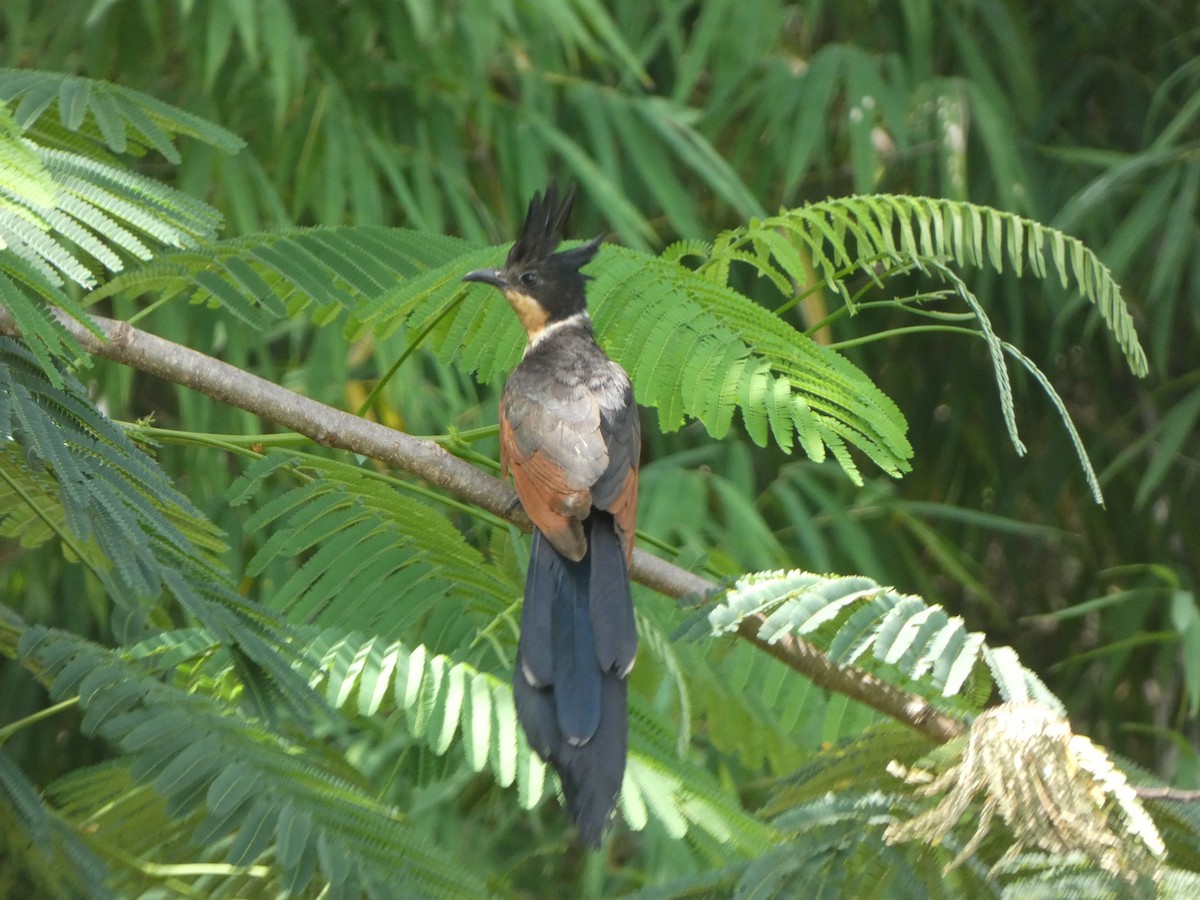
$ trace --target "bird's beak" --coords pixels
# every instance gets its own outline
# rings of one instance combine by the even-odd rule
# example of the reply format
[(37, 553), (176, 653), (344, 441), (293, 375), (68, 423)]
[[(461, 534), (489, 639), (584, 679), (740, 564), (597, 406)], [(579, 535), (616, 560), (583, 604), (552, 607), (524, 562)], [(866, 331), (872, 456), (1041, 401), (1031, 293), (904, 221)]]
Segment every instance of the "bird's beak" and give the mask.
[(491, 268), (493, 269), (482, 269), (472, 271), (463, 276), (462, 281), (467, 282), (478, 282), (488, 284), (501, 289), (506, 286), (507, 282), (503, 277), (500, 269)]

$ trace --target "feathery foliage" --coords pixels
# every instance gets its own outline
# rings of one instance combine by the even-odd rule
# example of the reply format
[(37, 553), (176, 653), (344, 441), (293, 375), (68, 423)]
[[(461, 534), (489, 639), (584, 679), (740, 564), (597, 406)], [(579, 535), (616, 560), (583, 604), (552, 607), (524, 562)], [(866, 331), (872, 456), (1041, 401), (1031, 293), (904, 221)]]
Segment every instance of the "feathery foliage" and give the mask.
[(1149, 367), (1124, 299), (1108, 267), (1078, 239), (1014, 214), (959, 201), (922, 197), (871, 195), (812, 203), (719, 235), (711, 246), (693, 243), (679, 246), (674, 253), (699, 258), (698, 271), (722, 284), (729, 280), (733, 262), (746, 263), (773, 282), (784, 296), (799, 286), (806, 294), (822, 288), (840, 296), (852, 313), (857, 302), (850, 289), (854, 276), (866, 276), (880, 288), (887, 276), (915, 269), (949, 284), (974, 315), (990, 353), (1006, 427), (1019, 455), (1027, 451), (1019, 436), (1005, 353), (1011, 355), (1035, 377), (1063, 420), (1096, 502), (1103, 503), (1100, 486), (1067, 408), (1046, 375), (1019, 348), (999, 339), (982, 304), (950, 265), (979, 268), (990, 265), (999, 275), (1007, 264), (1018, 277), (1027, 271), (1043, 281), (1056, 277), (1064, 291), (1073, 286), (1080, 297), (1096, 305), (1136, 376), (1145, 377)]
[(280, 471), (305, 478), (306, 483), (260, 504), (245, 522), (246, 533), (264, 532), (270, 535), (246, 565), (245, 576), (258, 577), (274, 560), (304, 560), (272, 593), (269, 603), (291, 623), (335, 625), (347, 630), (366, 629), (383, 639), (412, 633), (413, 625), (438, 607), (458, 609), (462, 615), (490, 618), (507, 610), (521, 586), (486, 560), (445, 518), (425, 502), (403, 496), (393, 483), (362, 467), (314, 456), (272, 453), (248, 468), (230, 490), (233, 505), (248, 503), (260, 492), (263, 480)]
[[(506, 672), (501, 676), (395, 637), (428, 633), (431, 640), (446, 641), (445, 630), (473, 622), (484, 632), (500, 617), (507, 617), (522, 587), (465, 542), (462, 535), (424, 503), (401, 496), (392, 485), (359, 467), (306, 455), (272, 453), (250, 466), (231, 490), (233, 503), (249, 503), (276, 473), (302, 474), (312, 479), (258, 507), (245, 524), (249, 532), (271, 528), (271, 536), (247, 564), (246, 575), (257, 576), (276, 559), (304, 559), (267, 601), (293, 624), (325, 626), (321, 632), (304, 640), (306, 665), (314, 672), (312, 683), (332, 707), (370, 718), (404, 710), (406, 734), (424, 740), (437, 756), (459, 746), (473, 772), (487, 768), (501, 787), (515, 786), (522, 806), (529, 810), (545, 797), (546, 771), (516, 726), (508, 671), (514, 652), (511, 637), (494, 636)], [(631, 734), (631, 758), (620, 806), (629, 825), (639, 831), (653, 819), (678, 838), (695, 826), (742, 853), (749, 853), (771, 834), (743, 812), (700, 768), (680, 776), (678, 750), (649, 719), (634, 712)], [(438, 610), (456, 610), (456, 624), (448, 624)]]
[(1121, 292), (1108, 267), (1078, 239), (1018, 215), (970, 203), (937, 198), (887, 195), (869, 195), (812, 203), (720, 235), (702, 261), (700, 269), (723, 283), (733, 260), (745, 261), (773, 280), (783, 295), (790, 292), (792, 283), (808, 285), (810, 271), (820, 272), (821, 283), (853, 308), (854, 301), (846, 282), (847, 272), (861, 272), (879, 280), (873, 267), (882, 266), (884, 271), (920, 267), (933, 260), (977, 268), (989, 265), (1000, 274), (1007, 264), (1019, 277), (1027, 270), (1040, 280), (1056, 277), (1064, 290), (1074, 287), (1078, 295), (1096, 306), (1121, 348), (1133, 373), (1145, 377), (1149, 367)]
[[(1079, 241), (1020, 217), (965, 203), (879, 195), (813, 204), (720, 236), (711, 249), (694, 243), (672, 247), (661, 261), (632, 250), (609, 247), (598, 262), (590, 299), (600, 339), (631, 374), (640, 403), (658, 409), (661, 429), (676, 430), (690, 416), (701, 420), (715, 438), (728, 434), (735, 410), (740, 410), (748, 435), (761, 446), (771, 437), (786, 451), (796, 443), (816, 462), (830, 452), (857, 484), (862, 479), (846, 445), (860, 449), (884, 471), (897, 477), (908, 469), (911, 452), (901, 411), (864, 374), (840, 355), (808, 338), (728, 285), (733, 261), (749, 262), (786, 296), (814, 270), (853, 307), (848, 280), (865, 273), (878, 282), (873, 266), (905, 272), (914, 266), (953, 278), (976, 313), (991, 347), (1010, 430), (1019, 449), (1003, 345), (992, 332), (987, 315), (946, 264), (1010, 266), (1046, 279), (1054, 273), (1098, 305), (1138, 375), (1147, 365), (1119, 290), (1107, 269)], [(248, 323), (263, 327), (279, 316), (307, 311), (315, 322), (329, 322), (346, 310), (350, 334), (367, 325), (383, 336), (403, 326), (487, 381), (514, 365), (522, 341), (520, 329), (502, 303), (462, 301), (461, 272), (490, 259), (454, 241), (382, 229), (325, 229), (242, 238), (216, 245), (215, 255), (178, 254), (112, 280), (92, 298), (156, 291), (163, 298), (189, 291), (195, 301), (222, 305)], [(702, 259), (695, 275), (677, 262), (696, 255)], [(1077, 440), (1081, 460), (1099, 498), (1099, 488)], [(1046, 383), (1073, 435), (1069, 414)], [(1019, 356), (1044, 381), (1035, 365)]]
[[(488, 769), (501, 787), (515, 786), (521, 807), (531, 809), (544, 799), (547, 771), (517, 726), (507, 672), (503, 679), (417, 646), (410, 651), (400, 643), (338, 630), (323, 632), (308, 644), (308, 652), (331, 707), (356, 709), (363, 717), (384, 714), (393, 708), (406, 711), (406, 732), (425, 741), (438, 756), (458, 744), (472, 772)], [(675, 838), (682, 838), (697, 826), (738, 855), (752, 854), (773, 837), (773, 831), (744, 812), (702, 769), (692, 767), (685, 773), (679, 771), (681, 763), (656, 726), (635, 710), (632, 716), (630, 758), (620, 800), (622, 814), (632, 829), (641, 830), (654, 819)]]
[[(157, 479), (130, 489), (191, 542), (168, 552), (144, 508), (115, 515), (158, 586), (142, 602), (108, 594), (93, 569), (121, 580), (97, 537), (76, 539), (68, 507), (103, 525), (96, 498), (140, 471), (114, 447), (85, 453), (77, 428), (66, 434), (82, 483), (1, 435), (0, 655), (17, 654), (8, 606), (75, 632), (83, 683), (49, 703), (34, 671), (0, 659), (0, 805), (16, 803), (0, 841), (20, 841), (24, 872), (0, 872), (0, 887), (21, 895), (109, 883), (117, 892), (280, 897), (318, 860), (306, 893), (355, 894), (360, 872), (407, 879), (404, 859), (343, 855), (344, 791), (405, 836), (494, 895), (648, 895), (1058, 896), (1127, 893), (1125, 885), (1073, 859), (1027, 851), (988, 876), (1009, 845), (1003, 828), (942, 879), (967, 836), (951, 831), (939, 847), (885, 843), (883, 829), (922, 807), (887, 764), (939, 771), (957, 758), (860, 705), (812, 686), (744, 640), (667, 641), (680, 618), (661, 598), (637, 596), (643, 653), (632, 678), (632, 774), (605, 857), (573, 853), (556, 807), (499, 785), (469, 691), (493, 685), (491, 713), (502, 716), (523, 551), (513, 530), (322, 448), (269, 456), (244, 479), (225, 454), (282, 442), (240, 411), (101, 362), (79, 386), (61, 366), (87, 362), (52, 313), (93, 307), (334, 404), (360, 409), (475, 458), (494, 454), (494, 382), (519, 355), (521, 334), (505, 304), (459, 293), (461, 271), (494, 261), (532, 194), (552, 175), (582, 182), (574, 234), (616, 233), (593, 272), (613, 271), (595, 319), (669, 429), (697, 417), (710, 432), (645, 428), (641, 536), (716, 576), (776, 568), (852, 572), (904, 588), (892, 608), (856, 600), (808, 638), (856, 637), (843, 657), (956, 713), (975, 714), (997, 682), (1020, 687), (1032, 669), (1061, 697), (1076, 726), (1155, 770), (1148, 783), (1198, 787), (1196, 627), (1196, 329), (1200, 188), (1195, 136), (1200, 48), (1185, 5), (908, 4), (563, 0), (517, 7), (179, 0), (0, 3), (0, 63), (88, 74), (0, 70), (0, 300), (24, 335), (23, 365), (43, 372), (36, 397), (79, 396), (114, 418), (155, 420), (126, 430), (160, 443), (158, 469), (194, 507), (182, 516)], [(248, 867), (227, 861), (241, 828), (207, 839), (208, 793), (193, 801), (134, 772), (150, 750), (125, 751), (102, 706), (129, 698), (104, 684), (115, 673), (239, 726), (218, 731), (244, 757), (247, 741), (289, 753), (287, 802), (264, 816), (265, 852)], [(860, 647), (926, 641), (910, 593), (939, 598), (968, 678), (957, 695)], [(1194, 803), (1147, 802), (1170, 855), (1159, 893), (1194, 896), (1200, 844)], [(383, 651), (423, 655), (422, 684), (410, 708), (370, 666)], [(189, 569), (233, 640), (222, 639), (155, 577)], [(272, 682), (299, 674), (334, 703), (273, 718)], [(1097, 461), (1092, 505), (1071, 473), (1085, 443)], [(794, 447), (861, 467), (859, 489), (835, 467), (782, 455)], [(237, 641), (261, 635), (278, 668), (266, 675)], [(235, 769), (230, 787), (279, 799), (277, 779), (243, 780)], [(638, 268), (679, 308), (635, 295)], [(1151, 381), (1126, 376), (1141, 367), (1132, 321), (1151, 352)], [(353, 554), (339, 526), (359, 537), (374, 574), (354, 568)], [(169, 702), (148, 713), (175, 743)], [(125, 609), (150, 609), (135, 645)], [(358, 710), (368, 683), (383, 696), (374, 715)], [(446, 749), (447, 705), (462, 693)], [(217, 242), (218, 209), (234, 238)], [(685, 350), (661, 339), (674, 322)]]
[[(55, 700), (78, 696), (84, 733), (98, 733), (121, 749), (134, 780), (152, 784), (171, 818), (191, 829), (190, 846), (207, 851), (220, 846), (225, 862), (236, 869), (250, 866), (266, 855), (272, 858), (280, 891), (301, 893), (318, 871), (336, 896), (355, 896), (364, 889), (373, 894), (386, 893), (396, 874), (402, 872), (407, 890), (419, 896), (480, 896), (481, 882), (406, 829), (401, 814), (373, 800), (336, 760), (323, 764), (314, 752), (298, 754), (296, 744), (248, 719), (237, 716), (216, 700), (162, 681), (151, 668), (66, 634), (31, 626), (22, 637), (19, 649), (23, 661), (45, 679)], [(100, 840), (107, 840), (106, 828), (120, 828), (120, 821), (104, 821)]]
[(57, 285), (63, 277), (88, 289), (98, 283), (88, 264), (98, 264), (111, 273), (123, 269), (123, 258), (150, 259), (152, 248), (192, 246), (200, 239), (213, 237), (223, 218), (215, 209), (153, 179), (129, 171), (115, 154), (143, 155), (152, 148), (175, 164), (181, 160), (172, 138), (183, 135), (207, 142), (226, 152), (237, 152), (243, 142), (223, 129), (141, 93), (91, 79), (27, 70), (0, 69), (0, 167), (5, 202), (0, 209), (0, 230), (9, 249), (35, 266)]
[[(697, 276), (679, 265), (630, 250), (608, 247), (596, 264), (597, 278), (589, 293), (599, 338), (632, 375), (639, 402), (658, 409), (660, 425), (669, 431), (681, 427), (687, 415), (700, 419), (714, 436), (725, 436), (738, 408), (757, 443), (766, 444), (769, 426), (780, 446), (790, 451), (795, 431), (808, 454), (822, 460), (828, 445), (844, 468), (857, 479), (857, 469), (844, 446), (860, 447), (890, 475), (904, 472), (910, 452), (900, 411), (853, 365), (767, 313), (743, 295)], [(454, 359), (487, 382), (516, 363), (524, 337), (505, 304), (464, 295), (461, 274), (494, 258), (456, 241), (403, 231), (354, 228), (268, 234), (217, 244), (216, 259), (200, 254), (175, 254), (112, 279), (91, 298), (154, 292), (165, 298), (189, 291), (195, 301), (222, 305), (248, 323), (265, 327), (273, 315), (307, 313), (320, 324), (348, 309), (347, 332), (357, 335), (365, 326), (384, 336), (402, 327), (426, 339), (444, 360)]]
[(113, 153), (142, 156), (153, 150), (177, 165), (182, 159), (174, 142), (177, 137), (188, 137), (211, 145), (227, 153), (236, 153), (246, 145), (242, 139), (212, 122), (138, 91), (104, 81), (54, 72), (25, 69), (0, 69), (0, 99), (14, 108), (14, 116), (21, 129), (43, 139), (45, 143), (77, 147), (76, 135), (103, 146)]
[(695, 615), (680, 635), (693, 639), (735, 632), (746, 617), (763, 616), (757, 637), (770, 643), (792, 633), (820, 646), (836, 664), (864, 666), (871, 670), (888, 666), (908, 689), (964, 712), (981, 710), (995, 686), (1005, 701), (1032, 699), (1061, 712), (1062, 706), (1035, 674), (1022, 666), (1010, 647), (989, 648), (982, 633), (968, 632), (962, 619), (914, 595), (906, 595), (863, 576), (825, 576), (794, 570), (743, 575), (718, 603)]
[(0, 436), (19, 453), (5, 452), (4, 460), (22, 464), (16, 473), (3, 478), (16, 504), (9, 508), (17, 520), (37, 518), (77, 559), (93, 564), (91, 570), (104, 586), (113, 604), (114, 631), (126, 640), (140, 637), (167, 594), (188, 614), (211, 629), (224, 644), (238, 648), (269, 677), (269, 684), (295, 705), (310, 705), (311, 698), (287, 661), (289, 655), (278, 623), (246, 604), (217, 558), (223, 547), (211, 525), (175, 487), (158, 466), (88, 400), (81, 384), (61, 371), (59, 388), (43, 373), (33, 356), (14, 340), (0, 336)]
[(106, 885), (108, 871), (102, 860), (69, 825), (55, 817), (38, 796), (38, 791), (8, 754), (0, 750), (0, 797), (8, 812), (0, 820), (0, 840), (9, 870), (5, 879), (11, 885), (20, 869), (28, 870), (30, 880), (52, 894), (60, 896), (93, 896), (100, 900), (114, 896)]
[(48, 303), (87, 324), (81, 309), (63, 287), (65, 281), (88, 289), (97, 286), (96, 269), (120, 272), (131, 259), (148, 260), (159, 247), (185, 247), (214, 236), (223, 218), (215, 209), (153, 179), (130, 172), (113, 154), (142, 154), (153, 148), (175, 163), (180, 159), (171, 137), (186, 135), (213, 143), (230, 153), (240, 148), (241, 142), (226, 131), (138, 92), (85, 78), (25, 70), (0, 69), (0, 301), (10, 310), (45, 371), (57, 380), (52, 360), (85, 357), (78, 344), (44, 307)]
[(137, 297), (150, 292), (163, 299), (189, 295), (193, 302), (224, 308), (248, 324), (262, 329), (287, 316), (307, 315), (320, 324), (327, 324), (348, 311), (356, 318), (378, 315), (371, 306), (405, 298), (400, 287), (432, 270), (459, 263), (470, 246), (455, 238), (403, 230), (361, 226), (352, 228), (289, 229), (207, 244), (201, 251), (161, 255), (152, 263), (113, 278), (89, 296), (92, 302), (109, 297)]

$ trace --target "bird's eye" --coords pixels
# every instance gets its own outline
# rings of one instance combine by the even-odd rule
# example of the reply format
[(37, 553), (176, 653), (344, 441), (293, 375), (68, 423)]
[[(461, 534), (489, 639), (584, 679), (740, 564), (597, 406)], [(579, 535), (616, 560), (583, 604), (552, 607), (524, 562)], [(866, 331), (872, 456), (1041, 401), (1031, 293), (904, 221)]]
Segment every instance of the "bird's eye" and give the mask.
[(534, 271), (525, 271), (519, 276), (521, 283), (527, 287), (532, 287), (537, 285), (539, 281), (539, 275)]

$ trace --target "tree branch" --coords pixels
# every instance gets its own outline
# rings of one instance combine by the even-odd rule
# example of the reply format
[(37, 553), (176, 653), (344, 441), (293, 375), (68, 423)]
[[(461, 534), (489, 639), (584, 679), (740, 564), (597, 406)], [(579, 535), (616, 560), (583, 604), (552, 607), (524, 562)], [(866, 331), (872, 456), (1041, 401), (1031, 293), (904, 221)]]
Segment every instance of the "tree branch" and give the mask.
[[(60, 310), (52, 312), (88, 352), (196, 390), (220, 402), (248, 411), (326, 446), (356, 452), (417, 475), (455, 495), (528, 531), (532, 528), (513, 491), (504, 483), (461, 460), (434, 444), (312, 400), (224, 362), (116, 320), (93, 316), (92, 321), (105, 336), (102, 340)], [(738, 629), (740, 635), (819, 686), (849, 696), (941, 743), (966, 733), (965, 723), (936, 709), (924, 699), (897, 688), (855, 667), (836, 665), (814, 645), (793, 636), (769, 643), (758, 637), (762, 616), (746, 618)], [(700, 596), (719, 589), (715, 583), (637, 548), (630, 575), (640, 583), (676, 599)], [(19, 337), (20, 333), (8, 310), (0, 305), (0, 332)]]

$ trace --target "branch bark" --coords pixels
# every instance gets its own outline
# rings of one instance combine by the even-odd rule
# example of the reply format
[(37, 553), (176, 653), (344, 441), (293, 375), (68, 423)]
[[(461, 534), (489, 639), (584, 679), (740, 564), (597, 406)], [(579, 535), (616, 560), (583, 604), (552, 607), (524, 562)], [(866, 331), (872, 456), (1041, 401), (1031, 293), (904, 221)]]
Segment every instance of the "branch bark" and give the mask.
[[(355, 452), (404, 470), (510, 522), (528, 532), (532, 526), (509, 486), (454, 456), (436, 444), (416, 438), (305, 397), (217, 359), (110, 318), (92, 317), (92, 321), (104, 336), (102, 340), (60, 310), (52, 310), (64, 327), (91, 353), (187, 387), (306, 436), (323, 445)], [(847, 695), (910, 727), (940, 744), (966, 733), (965, 723), (936, 709), (924, 699), (897, 688), (857, 668), (835, 664), (814, 645), (793, 636), (769, 643), (758, 637), (761, 616), (743, 620), (738, 634), (823, 688)], [(702, 596), (719, 588), (715, 583), (637, 548), (630, 575), (640, 583), (676, 599)], [(0, 332), (20, 338), (19, 329), (7, 309), (0, 305)]]

